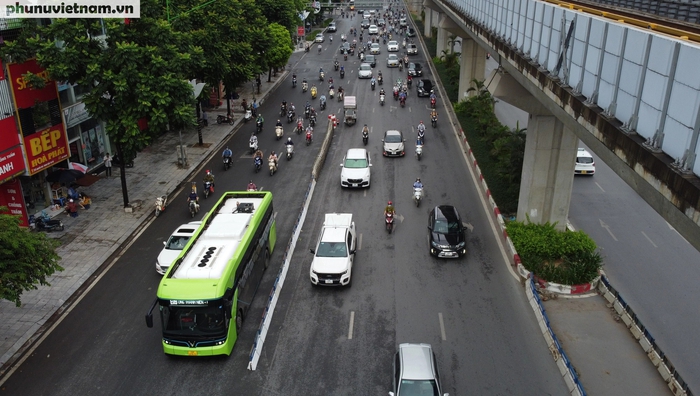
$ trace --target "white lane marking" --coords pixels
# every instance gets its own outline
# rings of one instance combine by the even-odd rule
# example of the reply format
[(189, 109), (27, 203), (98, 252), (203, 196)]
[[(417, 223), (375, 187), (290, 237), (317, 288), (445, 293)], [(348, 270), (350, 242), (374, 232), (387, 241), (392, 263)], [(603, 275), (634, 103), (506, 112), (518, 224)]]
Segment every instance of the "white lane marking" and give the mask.
[(438, 313), (439, 321), (441, 332), (441, 336), (443, 341), (446, 341), (446, 335), (444, 322), (442, 313)]
[(363, 196), (366, 197), (367, 197), (367, 189), (364, 189)]
[(355, 313), (356, 312), (352, 311), (350, 313), (350, 321), (349, 326), (348, 339), (352, 339), (353, 337), (353, 333), (354, 319)]
[(411, 108), (412, 109), (409, 105), (408, 111), (411, 112), (412, 112)]
[(644, 231), (641, 231), (641, 232), (645, 237), (651, 244), (652, 245), (656, 248), (657, 248), (657, 244), (656, 246), (654, 243)]
[(605, 191), (600, 185), (598, 182), (595, 182), (595, 183), (599, 188), (602, 192), (606, 192)]
[(357, 247), (357, 250), (361, 250), (362, 243), (362, 239), (363, 235), (361, 232), (359, 235)]
[(607, 230), (607, 231), (610, 235), (615, 241), (619, 241), (618, 240), (610, 230), (609, 226), (600, 219), (599, 219), (601, 227)]

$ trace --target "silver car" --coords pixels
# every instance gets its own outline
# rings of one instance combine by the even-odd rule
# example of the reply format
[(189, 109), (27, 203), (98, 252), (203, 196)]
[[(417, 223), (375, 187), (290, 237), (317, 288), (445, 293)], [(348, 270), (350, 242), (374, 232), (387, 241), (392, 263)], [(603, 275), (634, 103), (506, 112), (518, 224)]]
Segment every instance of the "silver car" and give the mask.
[[(394, 391), (388, 394), (392, 396), (407, 396), (414, 395), (437, 396), (442, 395), (441, 383), (435, 355), (430, 344), (420, 343), (405, 343), (400, 344), (394, 360)], [(443, 396), (450, 396), (446, 392)]]
[(398, 67), (400, 62), (398, 56), (395, 54), (389, 54), (387, 60), (387, 67)]
[(405, 156), (405, 151), (404, 144), (405, 140), (401, 132), (397, 130), (390, 130), (386, 131), (382, 140), (383, 144), (383, 156)]
[(325, 40), (325, 38), (323, 34), (320, 33), (316, 35), (315, 40), (316, 43), (323, 43)]
[(407, 47), (407, 54), (410, 55), (417, 55), (418, 53), (418, 48), (416, 44), (408, 44)]
[(380, 54), (380, 47), (379, 43), (372, 43), (370, 47), (370, 54), (376, 55)]
[(387, 50), (390, 52), (398, 52), (399, 50), (399, 43), (396, 41), (392, 40), (387, 43)]
[(358, 74), (359, 79), (360, 78), (372, 78), (373, 73), (371, 65), (367, 63), (362, 63), (360, 66)]

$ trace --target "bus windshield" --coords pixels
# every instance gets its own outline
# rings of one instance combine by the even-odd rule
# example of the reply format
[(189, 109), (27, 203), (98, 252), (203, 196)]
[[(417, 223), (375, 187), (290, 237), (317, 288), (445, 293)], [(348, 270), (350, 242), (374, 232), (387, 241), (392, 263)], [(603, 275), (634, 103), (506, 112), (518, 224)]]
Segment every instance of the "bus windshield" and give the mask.
[(161, 316), (164, 336), (200, 336), (204, 337), (221, 336), (225, 335), (227, 330), (222, 300), (209, 302), (209, 306), (175, 306), (167, 304), (161, 305)]

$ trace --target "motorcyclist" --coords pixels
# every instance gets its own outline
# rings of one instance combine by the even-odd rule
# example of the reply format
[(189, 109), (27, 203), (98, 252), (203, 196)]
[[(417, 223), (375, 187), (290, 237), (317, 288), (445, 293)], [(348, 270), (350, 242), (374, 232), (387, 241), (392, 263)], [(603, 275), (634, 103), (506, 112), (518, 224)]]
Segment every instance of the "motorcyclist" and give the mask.
[(278, 119), (276, 125), (276, 127), (281, 127), (283, 126), (280, 119)]
[(413, 185), (414, 190), (415, 189), (419, 188), (423, 188), (423, 185), (420, 179), (421, 178), (417, 178)]
[(385, 217), (389, 214), (391, 214), (393, 216), (395, 213), (395, 211), (392, 201), (388, 201), (388, 203), (386, 207), (385, 208), (384, 213)]
[(331, 77), (329, 77), (328, 82), (330, 86), (333, 86), (333, 78)]
[(247, 186), (247, 190), (257, 190), (257, 186), (256, 186), (251, 179)]
[(322, 105), (326, 103), (326, 97), (325, 95), (321, 95), (320, 98), (320, 102)]
[(431, 90), (430, 97), (431, 100), (436, 100), (436, 93), (435, 95), (434, 91)]
[(306, 135), (312, 138), (313, 134), (313, 128), (310, 124), (306, 129)]
[(418, 132), (425, 132), (426, 128), (426, 127), (423, 122), (424, 121), (420, 121), (420, 122), (417, 127)]
[(379, 92), (379, 95), (385, 95), (385, 91), (384, 88), (381, 88)]
[(264, 119), (261, 113), (257, 117), (256, 122), (260, 125), (261, 129), (264, 123)]
[(254, 158), (254, 165), (256, 165), (261, 166), (262, 164), (263, 154), (261, 150), (257, 150), (255, 153)]
[(212, 183), (212, 187), (214, 185), (214, 181), (215, 177), (214, 176), (211, 172), (210, 170), (206, 170), (206, 173), (204, 177), (204, 182), (208, 182)]
[(305, 77), (302, 81), (302, 89), (308, 89), (308, 83)]
[(290, 107), (293, 114), (296, 114), (296, 109), (294, 104), (290, 102)]
[[(230, 147), (226, 147), (224, 151), (223, 150), (222, 158), (231, 158), (232, 156), (232, 151), (228, 148)], [(251, 140), (252, 142), (252, 137)]]
[(401, 101), (405, 101), (407, 96), (406, 97), (406, 93), (405, 91), (401, 91), (399, 94), (399, 100)]
[[(249, 144), (254, 147), (256, 147), (258, 144), (258, 139), (256, 135), (252, 135), (249, 141)], [(230, 149), (229, 152), (230, 153)], [(230, 154), (228, 155), (230, 156)], [(228, 151), (228, 148), (227, 149)]]
[(294, 144), (291, 137), (288, 137), (287, 142), (284, 144), (287, 146), (293, 146)]
[(373, 76), (370, 81), (370, 82), (373, 87), (376, 83), (376, 80)]
[(437, 119), (438, 114), (436, 109), (432, 109), (430, 115), (432, 119), (433, 117)]
[(192, 189), (187, 199), (187, 202), (189, 206), (190, 202), (195, 202), (195, 211), (199, 212), (199, 204), (198, 202), (199, 198), (197, 194), (195, 189)]
[(340, 69), (341, 74), (343, 74), (345, 72), (344, 67), (345, 66), (341, 66)]
[(274, 151), (272, 151), (269, 157), (269, 160), (275, 161), (274, 162), (276, 169), (278, 165), (278, 158)]
[(362, 132), (363, 136), (364, 136), (369, 133), (369, 129), (367, 125), (368, 124), (365, 124), (362, 130)]

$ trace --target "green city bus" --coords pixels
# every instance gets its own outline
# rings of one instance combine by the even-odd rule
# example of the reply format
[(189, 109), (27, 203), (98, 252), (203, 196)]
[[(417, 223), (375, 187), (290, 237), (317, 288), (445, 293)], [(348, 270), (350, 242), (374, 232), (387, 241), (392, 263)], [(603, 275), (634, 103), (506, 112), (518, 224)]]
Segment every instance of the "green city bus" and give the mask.
[(161, 318), (163, 347), (166, 354), (191, 356), (230, 355), (245, 317), (259, 286), (276, 242), (276, 231), (271, 192), (226, 192), (206, 216), (179, 256), (170, 267), (160, 283), (155, 301), (146, 315), (147, 327), (153, 327), (153, 310), (158, 304)]

